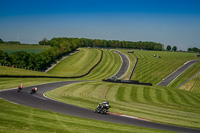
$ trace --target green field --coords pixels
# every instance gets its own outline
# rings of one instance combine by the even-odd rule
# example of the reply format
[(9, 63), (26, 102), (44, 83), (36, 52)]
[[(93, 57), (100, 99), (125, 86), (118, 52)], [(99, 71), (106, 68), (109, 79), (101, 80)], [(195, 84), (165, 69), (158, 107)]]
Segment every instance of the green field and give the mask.
[(26, 51), (28, 53), (36, 53), (36, 54), (46, 50), (50, 48), (50, 46), (43, 46), (39, 45), (25, 44), (27, 45), (23, 44), (25, 45), (13, 44), (8, 44), (0, 43), (0, 50), (3, 50), (4, 52), (11, 53), (21, 51)]
[(200, 116), (200, 95), (181, 90), (164, 87), (154, 86), (155, 87), (146, 86), (142, 86), (126, 84), (117, 84), (105, 82), (97, 82), (91, 81), (93, 82), (86, 82), (68, 85), (48, 92), (45, 95), (54, 99), (64, 102), (87, 108), (94, 109), (98, 103), (107, 100), (109, 100), (112, 107), (110, 110), (112, 112), (118, 113), (122, 112), (122, 114), (150, 119), (150, 120), (158, 122), (171, 124), (176, 125), (196, 128), (200, 128), (200, 120), (199, 122)]
[[(196, 53), (175, 52), (161, 51), (148, 51), (138, 50), (134, 50), (134, 55), (138, 57), (139, 58), (138, 63), (136, 67), (135, 71), (131, 79), (134, 80), (138, 80), (141, 82), (151, 83), (155, 85), (161, 81), (164, 78), (170, 74), (185, 63), (186, 62), (193, 59), (198, 59), (195, 57)], [(157, 55), (155, 58), (154, 55), (154, 54)], [(162, 58), (158, 58), (159, 55)]]
[(81, 51), (65, 59), (60, 62), (54, 67), (49, 71), (47, 72), (50, 74), (60, 76), (69, 76), (67, 77), (74, 76), (79, 76), (84, 74), (88, 72), (100, 59), (101, 55), (101, 51), (96, 49), (81, 49)]

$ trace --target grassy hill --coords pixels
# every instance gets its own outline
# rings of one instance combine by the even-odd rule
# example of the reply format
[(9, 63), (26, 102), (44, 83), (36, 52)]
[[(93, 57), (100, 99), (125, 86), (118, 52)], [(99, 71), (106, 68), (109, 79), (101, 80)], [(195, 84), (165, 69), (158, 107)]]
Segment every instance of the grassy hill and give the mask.
[(50, 48), (50, 46), (48, 46), (34, 45), (28, 44), (24, 45), (26, 44), (21, 45), (17, 44), (8, 44), (0, 43), (0, 50), (4, 50), (2, 51), (9, 53), (21, 51), (25, 51), (29, 53), (33, 52), (34, 53), (39, 53), (46, 50)]
[(118, 113), (122, 112), (122, 114), (150, 119), (150, 120), (158, 122), (172, 124), (182, 126), (193, 127), (200, 128), (200, 116), (199, 112), (200, 112), (200, 94), (191, 93), (186, 91), (175, 89), (171, 89), (166, 87), (156, 86), (152, 87), (148, 86), (144, 86), (125, 84), (118, 84), (103, 82), (84, 82), (80, 83), (73, 84), (66, 86), (47, 92), (45, 95), (54, 99), (64, 102), (87, 108), (94, 109), (98, 103), (107, 100), (109, 100), (112, 107), (110, 110), (112, 112)]
[(103, 56), (102, 60), (98, 66), (94, 69), (92, 70), (90, 74), (84, 77), (83, 78), (83, 79), (96, 80), (100, 80), (108, 78), (111, 76), (113, 76), (116, 72), (117, 74), (117, 72), (121, 66), (121, 60), (120, 56), (116, 53), (112, 51), (108, 50), (103, 50)]
[[(198, 59), (195, 57), (196, 53), (175, 52), (161, 51), (150, 51), (138, 50), (134, 50), (134, 54), (138, 59), (139, 57), (138, 63), (136, 67), (135, 71), (131, 79), (134, 80), (138, 80), (142, 82), (152, 83), (155, 85), (161, 81), (164, 78), (170, 74), (174, 71), (179, 67), (181, 66), (186, 62), (193, 59)], [(157, 58), (160, 56), (162, 58)], [(156, 57), (153, 56), (156, 55)]]
[(49, 71), (46, 73), (59, 76), (68, 76), (66, 77), (75, 76), (79, 76), (84, 74), (88, 72), (100, 59), (101, 55), (101, 51), (96, 49), (90, 49), (82, 48), (81, 51), (65, 59), (60, 62), (54, 67)]

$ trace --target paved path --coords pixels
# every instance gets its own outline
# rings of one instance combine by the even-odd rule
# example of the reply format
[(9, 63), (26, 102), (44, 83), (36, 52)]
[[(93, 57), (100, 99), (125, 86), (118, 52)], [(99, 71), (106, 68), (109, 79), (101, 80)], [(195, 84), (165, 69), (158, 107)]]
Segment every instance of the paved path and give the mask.
[(185, 63), (185, 64), (180, 67), (171, 74), (164, 79), (162, 79), (164, 80), (160, 82), (156, 85), (164, 86), (167, 86), (174, 80), (179, 76), (190, 67), (194, 64), (198, 62), (200, 62), (200, 60), (192, 60)]
[(123, 77), (121, 76), (125, 75), (128, 70), (130, 63), (130, 62), (127, 56), (124, 54), (118, 51), (113, 51), (115, 52), (120, 55), (120, 56), (122, 60), (122, 64), (119, 70), (114, 76), (116, 76), (118, 78)]
[(104, 115), (92, 112), (94, 111), (89, 109), (79, 107), (72, 105), (56, 101), (43, 96), (43, 93), (50, 90), (55, 89), (62, 86), (67, 85), (78, 82), (81, 82), (79, 81), (64, 81), (62, 82), (58, 82), (40, 85), (37, 86), (38, 90), (36, 94), (29, 94), (32, 88), (33, 87), (27, 87), (23, 89), (19, 94), (16, 89), (12, 90), (7, 90), (0, 92), (0, 97), (9, 101), (19, 104), (31, 107), (47, 110), (65, 114), (69, 115), (74, 116), (85, 118), (93, 119), (111, 122), (122, 124), (151, 128), (180, 132), (188, 132), (199, 133), (200, 131), (200, 130), (188, 128), (169, 125), (152, 122), (135, 118), (130, 118), (118, 115), (112, 114)]

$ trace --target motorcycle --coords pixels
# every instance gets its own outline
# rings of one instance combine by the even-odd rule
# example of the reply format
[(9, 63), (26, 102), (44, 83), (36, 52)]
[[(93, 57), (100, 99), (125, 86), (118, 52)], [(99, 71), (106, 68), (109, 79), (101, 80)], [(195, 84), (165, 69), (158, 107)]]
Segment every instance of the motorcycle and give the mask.
[(20, 87), (18, 87), (18, 91), (16, 92), (19, 92), (23, 89)]
[(23, 88), (23, 84), (21, 84), (18, 88), (18, 92), (20, 92)]
[(37, 89), (35, 86), (31, 91), (30, 94), (36, 93)]
[(97, 113), (105, 114), (109, 111), (107, 110), (112, 106), (104, 106), (99, 104), (95, 110), (94, 112)]

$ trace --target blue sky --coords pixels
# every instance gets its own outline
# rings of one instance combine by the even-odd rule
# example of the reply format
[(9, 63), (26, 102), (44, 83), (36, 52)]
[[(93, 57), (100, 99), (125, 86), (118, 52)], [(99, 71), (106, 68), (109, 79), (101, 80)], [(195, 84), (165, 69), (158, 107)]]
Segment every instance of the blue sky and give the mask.
[(0, 36), (4, 41), (17, 40), (23, 43), (37, 43), (45, 37), (48, 39), (55, 37), (72, 37), (98, 39), (115, 40), (140, 41), (152, 41), (161, 43), (165, 45), (177, 46), (179, 50), (186, 50), (190, 47), (196, 47), (200, 48), (200, 0), (0, 0), (1, 7), (0, 10)]

